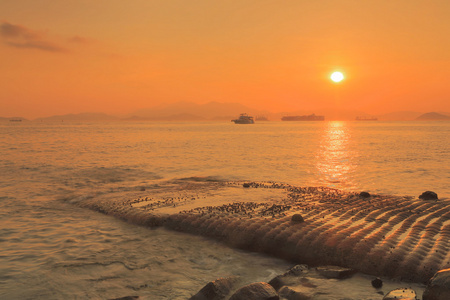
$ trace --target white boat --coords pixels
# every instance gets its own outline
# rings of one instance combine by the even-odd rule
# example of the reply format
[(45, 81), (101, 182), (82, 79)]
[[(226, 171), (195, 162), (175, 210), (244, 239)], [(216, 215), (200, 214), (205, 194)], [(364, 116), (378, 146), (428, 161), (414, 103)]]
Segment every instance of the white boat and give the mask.
[(254, 124), (254, 120), (252, 116), (249, 116), (245, 113), (244, 113), (240, 115), (238, 119), (230, 120), (236, 124)]

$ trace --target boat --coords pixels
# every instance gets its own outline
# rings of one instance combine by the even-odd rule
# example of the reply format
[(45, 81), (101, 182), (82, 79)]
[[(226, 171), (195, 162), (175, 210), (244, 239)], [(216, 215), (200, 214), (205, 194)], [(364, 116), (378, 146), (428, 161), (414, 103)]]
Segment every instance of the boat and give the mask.
[(245, 113), (242, 114), (241, 113), (238, 119), (230, 120), (236, 124), (254, 124), (254, 120), (252, 116), (250, 116)]
[(377, 121), (378, 119), (379, 118), (373, 117), (366, 117), (358, 116), (354, 119), (357, 121)]
[(283, 121), (324, 121), (325, 117), (323, 116), (312, 114), (311, 115), (295, 116), (285, 116), (280, 119)]

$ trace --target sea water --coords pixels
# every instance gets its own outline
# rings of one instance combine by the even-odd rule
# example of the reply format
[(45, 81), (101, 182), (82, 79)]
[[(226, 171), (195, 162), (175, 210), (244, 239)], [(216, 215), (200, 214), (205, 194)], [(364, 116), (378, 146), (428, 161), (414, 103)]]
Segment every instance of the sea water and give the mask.
[(417, 196), (427, 190), (435, 191), (441, 199), (450, 197), (450, 122), (261, 122), (251, 125), (237, 125), (226, 122), (174, 123), (134, 122), (88, 123), (24, 123), (0, 123), (0, 299), (104, 299), (138, 295), (143, 299), (187, 299), (208, 282), (220, 277), (239, 275), (245, 282), (266, 281), (290, 267), (291, 263), (264, 255), (236, 250), (205, 238), (158, 229), (140, 227), (73, 205), (78, 200), (107, 194), (114, 198), (114, 192), (146, 187), (149, 194), (153, 184), (182, 178), (209, 181), (273, 181), (303, 186), (322, 186), (373, 193)]

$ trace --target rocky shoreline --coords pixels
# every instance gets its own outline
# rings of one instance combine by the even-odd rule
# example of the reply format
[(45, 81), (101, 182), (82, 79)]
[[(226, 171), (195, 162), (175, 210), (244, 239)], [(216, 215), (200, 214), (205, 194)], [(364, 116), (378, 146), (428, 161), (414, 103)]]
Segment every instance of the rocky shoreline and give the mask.
[(426, 283), (437, 271), (450, 268), (450, 200), (440, 199), (432, 192), (425, 193), (416, 198), (387, 195), (372, 195), (366, 192), (350, 192), (322, 187), (299, 187), (273, 182), (215, 182), (188, 180), (179, 180), (122, 192), (110, 197), (106, 195), (80, 200), (77, 204), (136, 224), (153, 227), (160, 226), (173, 230), (206, 236), (223, 242), (231, 246), (247, 250), (260, 252), (313, 267), (328, 265), (340, 266), (356, 270), (365, 274), (409, 282)]
[(340, 299), (353, 300), (362, 299), (369, 300), (373, 299), (392, 300), (396, 299), (411, 300), (421, 299), (426, 300), (450, 300), (450, 269), (440, 271), (432, 278), (424, 290), (422, 285), (403, 286), (399, 287), (398, 283), (387, 280), (385, 282), (378, 277), (370, 281), (370, 277), (359, 274), (354, 270), (335, 266), (323, 266), (316, 268), (310, 268), (306, 265), (296, 265), (285, 273), (277, 276), (268, 282), (257, 282), (241, 286), (238, 277), (221, 278), (208, 283), (196, 294), (188, 300), (307, 300), (320, 299), (327, 300)]
[[(312, 268), (306, 265), (297, 265), (284, 273), (276, 276), (268, 282), (255, 282), (243, 285), (242, 279), (238, 276), (233, 276), (222, 278), (209, 282), (188, 300), (343, 300), (392, 300), (396, 299), (411, 300), (450, 300), (450, 269), (438, 271), (426, 285), (410, 283), (407, 287), (404, 283), (386, 279), (374, 278), (351, 269), (334, 266), (323, 266)], [(124, 300), (139, 299), (139, 296), (129, 296), (109, 300)]]
[(359, 274), (354, 270), (335, 266), (323, 266), (315, 268), (311, 268), (306, 265), (296, 265), (285, 273), (277, 276), (268, 282), (257, 282), (241, 286), (238, 276), (224, 278), (220, 278), (208, 283), (196, 294), (188, 300), (298, 300), (321, 299), (333, 300), (334, 299), (364, 299), (369, 300), (374, 299), (381, 299), (385, 300), (396, 299), (419, 299), (417, 295), (423, 291), (423, 286), (417, 285), (406, 287), (400, 287), (392, 288), (398, 283), (390, 281), (384, 281), (377, 277), (370, 282), (370, 277)]

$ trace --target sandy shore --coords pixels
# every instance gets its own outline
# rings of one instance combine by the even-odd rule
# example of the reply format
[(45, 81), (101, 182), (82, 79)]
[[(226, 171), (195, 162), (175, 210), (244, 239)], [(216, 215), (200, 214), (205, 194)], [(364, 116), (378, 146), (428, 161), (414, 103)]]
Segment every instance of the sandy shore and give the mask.
[[(247, 182), (244, 188), (244, 182), (216, 182), (181, 180), (114, 193), (76, 201), (78, 205), (112, 215), (136, 224), (148, 226), (163, 226), (170, 229), (214, 238), (236, 247), (265, 253), (300, 263), (311, 265), (336, 265), (352, 268), (367, 274), (415, 282), (425, 282), (441, 269), (450, 268), (450, 203), (449, 199), (426, 200), (410, 197), (375, 195), (365, 198), (356, 193), (320, 187), (298, 187), (276, 183)], [(299, 213), (303, 218), (304, 222), (294, 222), (291, 217)]]

